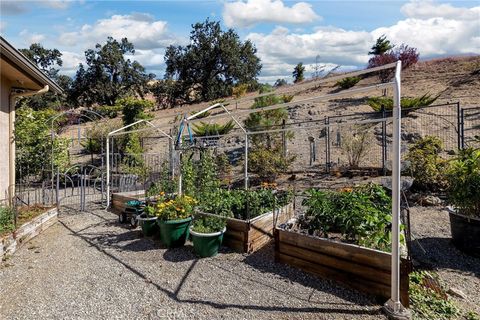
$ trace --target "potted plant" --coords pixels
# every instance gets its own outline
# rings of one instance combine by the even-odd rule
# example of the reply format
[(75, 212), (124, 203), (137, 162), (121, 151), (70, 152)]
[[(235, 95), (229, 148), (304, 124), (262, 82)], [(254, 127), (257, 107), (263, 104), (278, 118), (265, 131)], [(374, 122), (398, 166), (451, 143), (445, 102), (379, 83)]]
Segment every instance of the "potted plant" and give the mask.
[(194, 222), (190, 228), (190, 232), (196, 254), (201, 257), (211, 257), (216, 255), (223, 239), (223, 235), (226, 230), (226, 219), (222, 217), (206, 216), (200, 216), (194, 220)]
[(160, 238), (162, 243), (169, 248), (183, 246), (189, 234), (189, 225), (191, 224), (193, 211), (197, 201), (191, 197), (186, 195), (180, 196), (173, 199), (159, 199), (155, 208), (155, 214), (157, 217), (157, 221), (160, 231)]
[(155, 206), (151, 204), (150, 204), (145, 207), (145, 208), (144, 212), (137, 217), (137, 219), (141, 227), (143, 234), (148, 237), (156, 234), (158, 230), (158, 226), (156, 222), (157, 221), (157, 217), (155, 214)]
[(473, 255), (480, 256), (480, 149), (468, 148), (459, 152), (459, 156), (455, 159), (451, 161), (447, 175), (448, 184), (447, 191), (449, 202), (452, 206), (449, 211), (451, 228), (452, 240), (457, 247), (462, 250)]

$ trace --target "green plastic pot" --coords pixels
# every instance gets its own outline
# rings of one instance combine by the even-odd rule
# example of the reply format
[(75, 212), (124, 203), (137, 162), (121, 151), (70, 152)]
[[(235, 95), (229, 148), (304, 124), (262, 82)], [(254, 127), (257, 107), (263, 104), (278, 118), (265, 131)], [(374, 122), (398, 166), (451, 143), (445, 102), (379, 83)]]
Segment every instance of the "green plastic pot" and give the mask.
[(179, 220), (166, 220), (168, 221), (156, 220), (160, 230), (160, 239), (163, 244), (168, 248), (180, 247), (184, 245), (187, 238), (189, 234), (189, 227), (193, 218), (191, 217)]
[(218, 251), (223, 239), (223, 236), (226, 230), (226, 227), (221, 231), (213, 233), (199, 233), (194, 231), (190, 227), (190, 234), (191, 234), (195, 252), (198, 256), (203, 257), (211, 257), (217, 255)]
[(136, 218), (141, 226), (143, 234), (148, 237), (155, 235), (158, 232), (159, 228), (156, 222), (157, 221), (157, 217), (151, 217), (147, 216), (145, 213), (140, 215)]

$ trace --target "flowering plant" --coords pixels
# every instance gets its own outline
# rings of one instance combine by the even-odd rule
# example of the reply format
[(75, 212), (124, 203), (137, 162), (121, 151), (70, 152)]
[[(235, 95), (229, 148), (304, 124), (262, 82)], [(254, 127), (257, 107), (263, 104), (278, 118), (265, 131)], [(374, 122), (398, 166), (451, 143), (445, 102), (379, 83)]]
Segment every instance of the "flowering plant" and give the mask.
[(180, 196), (173, 199), (167, 199), (163, 198), (163, 201), (159, 201), (155, 206), (154, 214), (161, 220), (179, 220), (184, 219), (192, 215), (194, 210), (195, 205), (197, 204), (197, 200), (189, 196), (185, 195), (184, 196)]

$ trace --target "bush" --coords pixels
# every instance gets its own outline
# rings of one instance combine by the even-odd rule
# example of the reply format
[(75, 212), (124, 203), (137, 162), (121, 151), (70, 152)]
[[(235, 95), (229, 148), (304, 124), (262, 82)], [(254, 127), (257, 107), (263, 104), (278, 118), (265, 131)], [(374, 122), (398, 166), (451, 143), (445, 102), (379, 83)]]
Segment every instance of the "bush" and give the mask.
[[(402, 62), (402, 70), (408, 68), (414, 64), (418, 62), (419, 54), (416, 48), (410, 47), (407, 45), (403, 44), (396, 48), (392, 49), (387, 52), (383, 54), (376, 55), (368, 60), (368, 68), (371, 68), (381, 66), (401, 60)], [(391, 69), (382, 70), (378, 72), (379, 79), (383, 82), (388, 82), (393, 76), (396, 68), (389, 68)]]
[(213, 123), (213, 124), (202, 122), (201, 121), (199, 125), (193, 125), (193, 129), (194, 133), (198, 136), (209, 136), (224, 135), (229, 133), (235, 126), (235, 124), (233, 120), (231, 120), (226, 123), (222, 125), (217, 123)]
[(5, 233), (9, 233), (15, 230), (14, 211), (13, 209), (7, 206), (1, 205), (0, 206), (0, 236)]
[(469, 148), (460, 151), (458, 157), (450, 162), (447, 174), (448, 187), (447, 191), (450, 203), (454, 205), (462, 214), (468, 215), (476, 217), (480, 217), (480, 149)]
[(360, 77), (348, 77), (338, 81), (335, 85), (336, 86), (341, 88), (342, 89), (348, 89), (356, 85), (361, 79)]
[(390, 228), (391, 218), (391, 198), (387, 194), (384, 188), (375, 184), (370, 184), (352, 189), (345, 189), (339, 192), (333, 191), (324, 191), (313, 189), (307, 191), (307, 198), (301, 203), (307, 208), (302, 226), (312, 235), (316, 235), (328, 238), (332, 234), (341, 234), (345, 240), (367, 247), (385, 251), (389, 251), (391, 247), (391, 232)]
[(275, 89), (276, 88), (287, 85), (288, 84), (286, 80), (284, 79), (277, 79), (274, 84)]
[[(273, 181), (281, 173), (285, 172), (296, 158), (293, 156), (284, 156), (283, 149), (283, 134), (288, 139), (293, 139), (293, 132), (289, 131), (283, 133), (269, 133), (255, 134), (250, 136), (252, 143), (248, 161), (249, 163), (249, 171), (255, 173), (262, 179), (269, 181)], [(277, 109), (252, 113), (249, 116), (244, 122), (246, 128), (250, 131), (268, 130), (277, 128), (283, 124), (288, 118), (288, 111), (284, 108)], [(273, 94), (254, 99), (253, 109), (289, 102), (294, 98), (289, 95), (278, 96)]]
[[(405, 97), (401, 99), (401, 107), (402, 111), (414, 111), (415, 109), (428, 106), (432, 104), (438, 99), (439, 95), (435, 96), (431, 96), (431, 95), (427, 93), (419, 97), (409, 98)], [(379, 112), (382, 111), (383, 106), (387, 112), (393, 110), (393, 98), (387, 97), (372, 97), (367, 100), (367, 104), (375, 111)]]
[(248, 157), (248, 163), (249, 171), (257, 174), (259, 178), (263, 181), (271, 182), (275, 181), (279, 174), (286, 172), (295, 159), (295, 156), (290, 156), (284, 157), (282, 150), (279, 148), (271, 149), (261, 148), (255, 148), (249, 153)]
[(445, 187), (445, 177), (444, 173), (446, 165), (446, 161), (439, 156), (443, 148), (443, 143), (438, 137), (432, 136), (425, 136), (427, 137), (417, 140), (410, 148), (405, 159), (410, 162), (409, 169), (410, 174), (414, 179), (414, 188), (424, 191), (436, 191)]
[(352, 128), (345, 128), (341, 134), (342, 139), (341, 142), (341, 149), (347, 156), (350, 168), (358, 168), (365, 155), (367, 154), (374, 140), (373, 133), (369, 130), (369, 126), (361, 125)]
[(119, 112), (122, 111), (122, 106), (120, 105), (116, 105), (114, 106), (99, 106), (95, 107), (93, 111), (101, 115), (102, 117), (106, 117), (111, 119), (117, 117)]

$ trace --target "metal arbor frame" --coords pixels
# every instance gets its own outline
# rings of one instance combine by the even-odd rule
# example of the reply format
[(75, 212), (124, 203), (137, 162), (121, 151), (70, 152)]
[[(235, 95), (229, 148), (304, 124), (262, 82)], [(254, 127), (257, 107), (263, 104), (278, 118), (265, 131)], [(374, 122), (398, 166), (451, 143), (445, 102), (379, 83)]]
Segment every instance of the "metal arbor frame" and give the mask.
[[(397, 318), (409, 318), (409, 312), (400, 301), (400, 197), (401, 183), (400, 179), (401, 135), (401, 73), (402, 65), (400, 60), (383, 66), (352, 72), (337, 76), (329, 77), (315, 82), (316, 84), (337, 81), (349, 77), (376, 72), (382, 70), (395, 68), (395, 75), (393, 81), (369, 86), (361, 88), (350, 89), (335, 93), (318, 96), (286, 103), (253, 109), (248, 109), (238, 110), (231, 112), (226, 108), (224, 104), (215, 104), (200, 111), (189, 117), (185, 117), (181, 120), (181, 124), (184, 127), (196, 122), (227, 117), (231, 117), (234, 121), (243, 131), (246, 137), (245, 153), (248, 154), (248, 136), (265, 132), (281, 132), (289, 129), (280, 129), (250, 132), (243, 127), (237, 117), (254, 113), (283, 108), (303, 103), (316, 102), (325, 101), (358, 93), (364, 93), (379, 89), (393, 88), (394, 101), (392, 114), (393, 120), (392, 194), (392, 246), (391, 251), (392, 255), (391, 266), (391, 297), (384, 305), (385, 312), (391, 316)], [(135, 123), (111, 132), (107, 136), (107, 207), (109, 204), (110, 197), (109, 162), (109, 157), (108, 138), (127, 128), (143, 121), (142, 120)], [(208, 111), (218, 107), (222, 107), (226, 113), (212, 115), (205, 118), (199, 119), (198, 116)], [(273, 93), (267, 93), (232, 101), (241, 101), (248, 100), (272, 94)], [(247, 165), (245, 160), (245, 187), (248, 187)], [(158, 129), (166, 136), (173, 140), (170, 136), (160, 129), (147, 121), (149, 125)], [(141, 129), (135, 131), (144, 131), (150, 129)], [(327, 123), (322, 127), (328, 127)], [(370, 121), (359, 121), (364, 123)], [(118, 133), (119, 134), (125, 134), (126, 132)]]
[[(110, 181), (110, 138), (121, 135), (128, 134), (136, 132), (143, 132), (153, 130), (157, 130), (163, 135), (168, 138), (173, 143), (173, 138), (167, 133), (161, 129), (161, 127), (155, 125), (149, 121), (141, 119), (133, 123), (112, 131), (107, 134), (106, 141), (106, 198), (107, 202), (106, 206), (107, 210), (110, 205), (110, 188), (111, 184)], [(149, 125), (149, 128), (145, 128), (128, 131), (124, 130), (136, 125), (140, 124), (145, 123)]]

